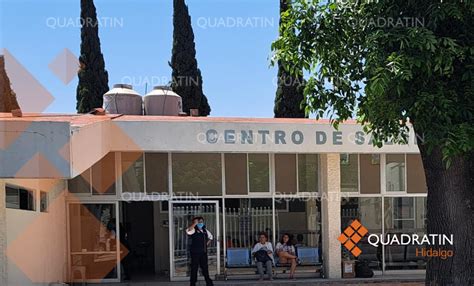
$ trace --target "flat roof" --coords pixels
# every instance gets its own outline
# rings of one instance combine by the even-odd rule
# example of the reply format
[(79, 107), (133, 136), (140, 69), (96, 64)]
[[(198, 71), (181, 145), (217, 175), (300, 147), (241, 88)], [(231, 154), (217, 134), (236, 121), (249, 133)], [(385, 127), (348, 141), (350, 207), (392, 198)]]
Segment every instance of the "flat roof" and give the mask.
[[(108, 120), (133, 122), (148, 121), (177, 122), (199, 122), (248, 123), (268, 123), (301, 124), (329, 124), (331, 123), (329, 119), (319, 119), (319, 120), (307, 118), (263, 118), (229, 117), (202, 117), (180, 116), (160, 116), (138, 115), (107, 114), (105, 115), (79, 114), (65, 114), (43, 113), (24, 113), (22, 117), (13, 117), (11, 113), (0, 113), (0, 120), (13, 121), (18, 121), (61, 122), (68, 122), (73, 126), (82, 126)], [(343, 122), (345, 124), (357, 124), (356, 120), (351, 119)]]
[(73, 126), (82, 126), (112, 119), (119, 115), (104, 115), (100, 116), (87, 114), (59, 114), (27, 113), (23, 113), (22, 117), (15, 117), (10, 113), (0, 113), (0, 121), (6, 121), (29, 122), (65, 122), (69, 123)]
[[(243, 123), (277, 123), (300, 124), (330, 124), (330, 119), (319, 119), (319, 120), (307, 118), (263, 118), (229, 117), (202, 117), (180, 116), (150, 116), (128, 115), (124, 115), (114, 119), (114, 120), (125, 121), (170, 121), (177, 122), (175, 121), (192, 122), (204, 122)], [(344, 121), (344, 124), (357, 124), (356, 120), (351, 119), (351, 120)]]
[(385, 153), (402, 154), (406, 153), (417, 154), (419, 151), (413, 129), (410, 127), (408, 144), (385, 144), (380, 148), (373, 146), (371, 134), (366, 134), (361, 125), (354, 120), (349, 120), (342, 123), (336, 131), (328, 119), (274, 118), (159, 116), (122, 115), (118, 114), (95, 115), (89, 114), (52, 114), (24, 113), (22, 117), (14, 117), (9, 113), (0, 113), (0, 125), (4, 132), (0, 132), (0, 161), (9, 162), (0, 168), (0, 177), (49, 178), (61, 177), (65, 178), (74, 177), (93, 165), (110, 152), (156, 152), (251, 153), (355, 153), (376, 154)]

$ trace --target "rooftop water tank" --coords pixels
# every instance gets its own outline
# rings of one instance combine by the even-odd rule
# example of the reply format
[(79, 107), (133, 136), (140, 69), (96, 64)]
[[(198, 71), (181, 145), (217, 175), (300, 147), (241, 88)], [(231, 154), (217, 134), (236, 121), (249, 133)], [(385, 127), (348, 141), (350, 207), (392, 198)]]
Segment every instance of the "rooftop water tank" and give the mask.
[(145, 115), (155, 115), (178, 116), (182, 111), (182, 100), (180, 96), (172, 91), (170, 87), (166, 86), (156, 86), (153, 90), (144, 96), (144, 103)]
[(107, 113), (114, 114), (137, 115), (143, 115), (143, 106), (142, 97), (135, 91), (134, 91), (132, 86), (127, 84), (115, 84), (111, 90), (104, 94), (103, 107)]

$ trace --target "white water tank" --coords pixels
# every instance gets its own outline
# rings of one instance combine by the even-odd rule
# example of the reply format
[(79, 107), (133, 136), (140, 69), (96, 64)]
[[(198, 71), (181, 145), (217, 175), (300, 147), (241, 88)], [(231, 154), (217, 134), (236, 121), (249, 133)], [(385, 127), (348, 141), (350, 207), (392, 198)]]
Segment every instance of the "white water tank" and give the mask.
[(156, 86), (153, 90), (144, 96), (144, 107), (145, 115), (155, 115), (178, 116), (182, 111), (182, 100), (180, 96), (171, 90), (171, 88), (167, 86)]
[(103, 107), (107, 113), (114, 114), (137, 115), (143, 115), (143, 104), (142, 97), (135, 91), (134, 91), (132, 86), (127, 84), (115, 84), (111, 90), (104, 94), (103, 103)]

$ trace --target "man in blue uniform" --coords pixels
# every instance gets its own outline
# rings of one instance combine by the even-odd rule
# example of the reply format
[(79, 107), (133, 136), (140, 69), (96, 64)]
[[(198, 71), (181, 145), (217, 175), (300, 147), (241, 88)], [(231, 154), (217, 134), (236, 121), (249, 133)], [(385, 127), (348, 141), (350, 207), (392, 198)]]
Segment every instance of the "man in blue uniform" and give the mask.
[(188, 227), (186, 231), (187, 235), (191, 237), (191, 246), (190, 250), (191, 258), (191, 272), (190, 285), (195, 286), (197, 281), (198, 268), (200, 267), (203, 275), (206, 281), (206, 286), (213, 286), (213, 283), (209, 276), (208, 265), (208, 260), (207, 249), (212, 240), (213, 240), (213, 236), (210, 231), (206, 229), (204, 222), (203, 217), (196, 217), (192, 219), (192, 224)]

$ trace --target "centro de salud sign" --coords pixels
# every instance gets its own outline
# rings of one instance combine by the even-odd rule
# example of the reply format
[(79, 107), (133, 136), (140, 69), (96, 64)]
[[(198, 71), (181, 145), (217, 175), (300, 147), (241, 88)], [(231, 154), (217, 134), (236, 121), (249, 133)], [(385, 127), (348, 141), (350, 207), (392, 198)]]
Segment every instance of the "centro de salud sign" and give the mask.
[[(172, 121), (116, 122), (122, 130), (126, 130), (129, 136), (140, 149), (137, 150), (148, 152), (156, 151), (179, 152), (245, 152), (292, 153), (419, 153), (412, 128), (409, 131), (407, 144), (397, 144), (386, 142), (382, 148), (374, 147), (372, 135), (364, 133), (362, 126), (355, 124), (349, 124), (341, 123), (336, 131), (330, 123), (319, 123), (315, 121), (304, 120), (300, 123), (261, 122), (225, 121), (188, 121), (180, 122)], [(128, 150), (131, 146), (121, 146), (121, 141), (113, 141), (113, 150)]]

